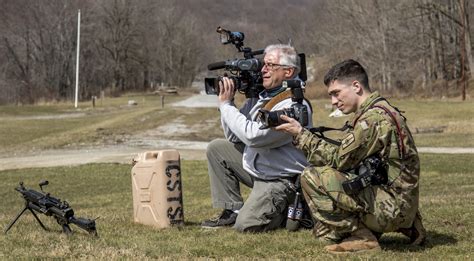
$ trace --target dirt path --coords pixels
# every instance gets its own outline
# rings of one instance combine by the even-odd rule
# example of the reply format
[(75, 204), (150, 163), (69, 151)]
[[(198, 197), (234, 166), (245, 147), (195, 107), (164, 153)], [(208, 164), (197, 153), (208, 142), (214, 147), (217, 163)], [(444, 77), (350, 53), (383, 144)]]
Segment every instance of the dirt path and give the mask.
[[(146, 148), (123, 146), (109, 146), (111, 147), (71, 150), (50, 150), (35, 154), (26, 155), (8, 156), (0, 158), (0, 170), (41, 167), (49, 167), (71, 165), (77, 165), (91, 163), (131, 163), (131, 160), (139, 153), (153, 150), (153, 148)], [(208, 143), (204, 142), (175, 141), (162, 142), (160, 149), (177, 149), (180, 154), (182, 160), (206, 160), (205, 149)], [(459, 148), (421, 147), (417, 149), (421, 153), (463, 154), (474, 154), (474, 148)]]
[[(156, 135), (166, 132), (174, 133), (178, 129), (182, 130), (188, 128), (176, 128), (179, 121), (160, 126), (157, 130), (151, 130), (131, 137), (121, 145), (69, 150), (49, 150), (21, 155), (4, 155), (0, 156), (0, 170), (41, 167), (49, 167), (71, 165), (76, 165), (90, 163), (131, 163), (131, 160), (139, 153), (160, 149), (175, 149), (179, 151), (182, 160), (206, 160), (205, 152), (208, 142), (196, 141), (168, 140), (159, 139)], [(204, 95), (190, 97), (189, 99), (173, 104), (173, 106), (194, 107), (217, 107), (217, 97)], [(465, 154), (474, 154), (474, 148), (421, 147), (417, 149), (421, 153)]]
[(451, 147), (450, 147), (419, 147), (417, 152), (424, 153), (443, 154), (474, 154), (474, 148)]
[[(152, 149), (136, 148), (132, 147), (119, 146), (115, 147), (108, 147), (96, 149), (62, 150), (54, 150), (42, 151), (40, 154), (9, 157), (0, 158), (0, 170), (42, 167), (49, 167), (73, 165), (77, 165), (91, 163), (131, 163), (132, 159), (139, 153), (154, 150)], [(205, 159), (205, 149), (181, 149), (180, 146), (173, 146), (171, 147), (164, 147), (159, 149), (177, 149), (179, 152), (182, 160), (201, 160)]]

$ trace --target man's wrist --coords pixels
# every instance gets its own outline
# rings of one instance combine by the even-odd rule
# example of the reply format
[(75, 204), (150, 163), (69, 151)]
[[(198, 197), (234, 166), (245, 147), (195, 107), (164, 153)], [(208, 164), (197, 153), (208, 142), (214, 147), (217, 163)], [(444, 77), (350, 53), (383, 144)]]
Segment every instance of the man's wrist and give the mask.
[(303, 135), (305, 131), (305, 128), (302, 127), (300, 131), (295, 135), (293, 137), (293, 145), (298, 146)]
[(232, 104), (232, 101), (230, 100), (222, 100), (224, 101), (220, 101), (220, 106), (227, 105), (227, 104), (230, 105)]

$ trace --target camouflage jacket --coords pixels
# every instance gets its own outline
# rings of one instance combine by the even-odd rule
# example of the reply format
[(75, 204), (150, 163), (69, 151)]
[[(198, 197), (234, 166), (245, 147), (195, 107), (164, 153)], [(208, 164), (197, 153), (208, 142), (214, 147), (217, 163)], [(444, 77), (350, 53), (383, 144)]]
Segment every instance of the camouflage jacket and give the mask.
[[(296, 136), (294, 141), (297, 147), (304, 152), (310, 164), (317, 166), (328, 165), (342, 172), (348, 172), (356, 168), (362, 160), (372, 155), (378, 154), (388, 165), (389, 186), (384, 188), (397, 198), (403, 210), (410, 212), (405, 214), (409, 216), (414, 215), (413, 208), (418, 209), (418, 185), (420, 166), (418, 155), (413, 138), (406, 123), (405, 119), (396, 108), (392, 107), (387, 101), (381, 98), (378, 92), (374, 92), (367, 98), (353, 117), (352, 124), (342, 140), (340, 146), (334, 145), (319, 138), (306, 129)], [(385, 107), (392, 113), (393, 119), (384, 109), (373, 106)], [(403, 150), (403, 155), (399, 154), (399, 149)]]

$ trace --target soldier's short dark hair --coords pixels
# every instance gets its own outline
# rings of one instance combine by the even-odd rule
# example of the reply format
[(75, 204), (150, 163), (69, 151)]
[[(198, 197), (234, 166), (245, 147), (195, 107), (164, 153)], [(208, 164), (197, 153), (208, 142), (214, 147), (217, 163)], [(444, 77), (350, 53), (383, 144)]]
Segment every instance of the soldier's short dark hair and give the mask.
[(333, 66), (327, 73), (324, 78), (324, 83), (327, 87), (336, 80), (342, 81), (349, 80), (356, 80), (360, 82), (366, 89), (370, 90), (369, 85), (368, 76), (365, 70), (362, 65), (358, 62), (354, 60), (348, 59)]

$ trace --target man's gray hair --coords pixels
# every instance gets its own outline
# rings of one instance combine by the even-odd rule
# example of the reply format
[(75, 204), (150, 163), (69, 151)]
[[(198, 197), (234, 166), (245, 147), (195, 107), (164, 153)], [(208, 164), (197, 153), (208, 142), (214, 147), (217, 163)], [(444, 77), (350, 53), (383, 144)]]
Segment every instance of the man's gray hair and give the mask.
[(286, 66), (295, 68), (295, 72), (293, 76), (295, 76), (299, 74), (300, 70), (300, 60), (295, 48), (290, 45), (286, 44), (273, 44), (275, 45), (270, 45), (266, 47), (264, 52), (265, 54), (271, 52), (276, 52), (279, 59), (279, 64)]

